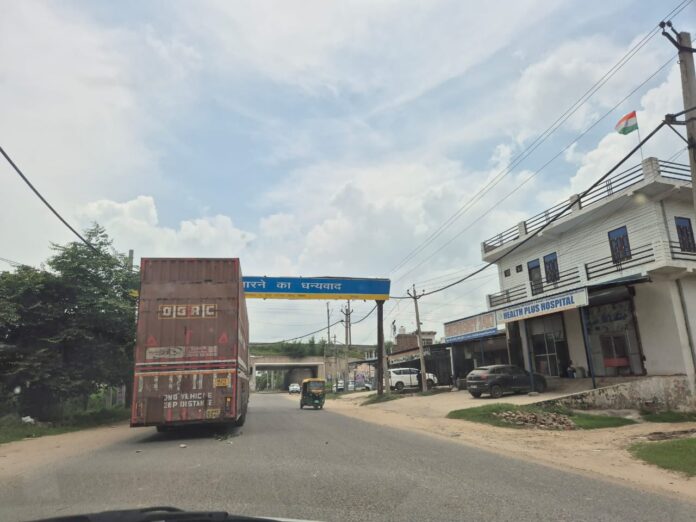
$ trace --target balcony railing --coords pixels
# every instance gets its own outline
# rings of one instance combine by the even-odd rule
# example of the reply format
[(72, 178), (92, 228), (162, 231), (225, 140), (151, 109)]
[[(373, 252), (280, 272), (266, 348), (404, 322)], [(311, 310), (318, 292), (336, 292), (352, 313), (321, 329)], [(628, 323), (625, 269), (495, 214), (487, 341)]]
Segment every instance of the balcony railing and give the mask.
[[(530, 234), (538, 230), (551, 220), (570, 214), (576, 207), (570, 207), (570, 200), (566, 200), (530, 218), (519, 225), (513, 226), (483, 242), (483, 249), (484, 253), (492, 251), (510, 242), (517, 240), (520, 236), (520, 232)], [(596, 187), (589, 191), (577, 204), (580, 209), (601, 201), (640, 182), (644, 179), (643, 165), (639, 164), (626, 170), (613, 174)], [(668, 161), (658, 160), (659, 174), (663, 177), (676, 180), (690, 182), (691, 178), (689, 166)]]
[(653, 262), (655, 259), (653, 247), (649, 244), (631, 250), (631, 258), (616, 262), (612, 256), (607, 257), (585, 264), (586, 275), (588, 280), (595, 279), (606, 275)]
[(659, 162), (660, 170), (660, 174), (665, 177), (690, 182), (691, 178), (690, 166), (661, 160)]
[(690, 248), (684, 248), (679, 241), (669, 241), (671, 257), (676, 260), (681, 260), (696, 261), (696, 249)]
[(641, 181), (644, 177), (642, 167), (640, 164), (626, 170), (611, 176), (591, 190), (581, 198), (581, 206), (586, 207), (610, 196)]
[(576, 267), (560, 272), (559, 272), (557, 280), (548, 281), (548, 278), (541, 286), (541, 292), (545, 293), (579, 284), (581, 281), (580, 271), (578, 267)]
[(516, 286), (494, 294), (490, 294), (488, 297), (489, 303), (489, 308), (493, 308), (526, 298), (527, 296), (527, 288), (525, 283), (520, 285)]
[(494, 308), (525, 299), (528, 297), (530, 290), (533, 297), (539, 295), (577, 285), (581, 283), (581, 275), (579, 267), (575, 267), (558, 273), (558, 279), (552, 280), (531, 281), (508, 289), (488, 296), (489, 308)]

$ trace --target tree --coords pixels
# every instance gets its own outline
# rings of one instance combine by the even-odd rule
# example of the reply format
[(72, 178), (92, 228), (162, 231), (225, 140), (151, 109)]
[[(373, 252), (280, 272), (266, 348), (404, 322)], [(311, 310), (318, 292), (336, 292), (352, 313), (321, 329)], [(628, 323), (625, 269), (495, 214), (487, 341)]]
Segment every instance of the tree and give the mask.
[(0, 373), (3, 377), (2, 398), (7, 402), (16, 386), (23, 390), (18, 397), (19, 412), (44, 420), (59, 415), (55, 407), (66, 399), (87, 396), (101, 385), (116, 385), (131, 382), (136, 300), (133, 290), (138, 287), (138, 276), (126, 267), (126, 257), (113, 251), (111, 242), (103, 228), (96, 224), (85, 232), (86, 239), (97, 249), (97, 254), (84, 244), (75, 242), (63, 246), (51, 245), (55, 253), (47, 262), (48, 268), (19, 267), (16, 271), (0, 273)]

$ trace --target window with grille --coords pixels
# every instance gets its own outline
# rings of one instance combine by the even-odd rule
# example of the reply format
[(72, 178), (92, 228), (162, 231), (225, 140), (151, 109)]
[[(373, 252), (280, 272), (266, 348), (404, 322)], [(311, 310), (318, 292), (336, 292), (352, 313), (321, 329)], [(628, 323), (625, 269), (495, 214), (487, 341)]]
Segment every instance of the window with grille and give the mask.
[(676, 226), (680, 249), (685, 252), (696, 252), (696, 244), (694, 237), (691, 220), (689, 218), (681, 217), (675, 217)]
[(555, 282), (559, 280), (560, 276), (558, 266), (557, 254), (554, 252), (543, 257), (544, 262), (544, 266), (546, 278), (546, 282)]
[(620, 263), (631, 259), (631, 250), (626, 226), (621, 227), (613, 230), (608, 233), (609, 240), (612, 260), (615, 263)]

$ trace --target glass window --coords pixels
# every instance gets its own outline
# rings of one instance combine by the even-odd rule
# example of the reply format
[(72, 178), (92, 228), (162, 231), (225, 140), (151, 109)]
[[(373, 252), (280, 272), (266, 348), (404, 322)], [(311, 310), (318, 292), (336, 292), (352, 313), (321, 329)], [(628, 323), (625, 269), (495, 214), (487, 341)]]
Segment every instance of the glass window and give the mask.
[(559, 280), (560, 276), (558, 267), (557, 254), (554, 252), (543, 257), (545, 273), (547, 282), (555, 282)]
[(506, 269), (505, 271), (504, 269), (504, 275), (505, 277), (509, 277), (511, 273), (510, 269)]
[(528, 262), (528, 271), (532, 294), (533, 295), (543, 292), (543, 285), (540, 264), (539, 260), (536, 259)]
[(516, 273), (521, 273), (523, 269), (523, 268), (521, 264), (516, 266)]
[(679, 217), (675, 217), (677, 232), (680, 248), (682, 251), (689, 252), (696, 252), (696, 244), (694, 237), (691, 221), (689, 218)]
[(609, 240), (612, 260), (615, 263), (619, 263), (631, 259), (631, 253), (628, 235), (626, 226), (621, 227), (613, 230), (608, 233)]

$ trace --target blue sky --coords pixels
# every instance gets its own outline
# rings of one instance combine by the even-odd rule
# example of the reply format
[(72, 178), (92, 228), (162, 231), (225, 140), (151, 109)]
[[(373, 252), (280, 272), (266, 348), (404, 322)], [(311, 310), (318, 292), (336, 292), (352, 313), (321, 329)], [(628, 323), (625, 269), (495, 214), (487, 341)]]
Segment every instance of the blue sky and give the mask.
[[(676, 62), (669, 42), (657, 35), (549, 139), (431, 245), (400, 269), (393, 269), (554, 120), (670, 11), (678, 1), (554, 2), (523, 0), (514, 2), (396, 1), (321, 2), (7, 2), (0, 24), (1, 98), (0, 141), (45, 194), (76, 224), (83, 227), (95, 219), (107, 227), (119, 249), (135, 248), (136, 255), (239, 256), (247, 274), (390, 276), (398, 293), (414, 282), (444, 281), (480, 263), (480, 241), (584, 187), (632, 146), (634, 138), (613, 135), (613, 125), (623, 114), (636, 109), (642, 128), (654, 125), (664, 113), (681, 109)], [(47, 256), (49, 241), (68, 241), (69, 236), (3, 165), (1, 256), (36, 265)], [(324, 303), (251, 303), (253, 341), (296, 336), (322, 324)], [(484, 294), (497, 288), (493, 272), (423, 303), (426, 327), (442, 331), (442, 322), (484, 310)], [(664, 63), (666, 67), (571, 149), (520, 188), (516, 187)], [(672, 136), (657, 139), (646, 153), (667, 157), (681, 147)], [(692, 2), (673, 20), (679, 29), (695, 31), (696, 9)], [(389, 304), (387, 318), (412, 329), (412, 311)], [(372, 341), (374, 325), (365, 323), (353, 334), (356, 342)], [(357, 313), (368, 312), (371, 303), (357, 303)]]

